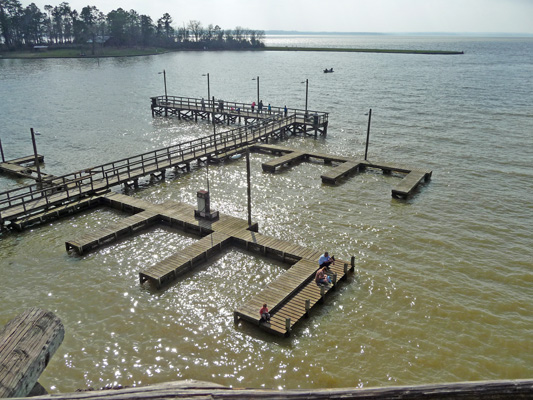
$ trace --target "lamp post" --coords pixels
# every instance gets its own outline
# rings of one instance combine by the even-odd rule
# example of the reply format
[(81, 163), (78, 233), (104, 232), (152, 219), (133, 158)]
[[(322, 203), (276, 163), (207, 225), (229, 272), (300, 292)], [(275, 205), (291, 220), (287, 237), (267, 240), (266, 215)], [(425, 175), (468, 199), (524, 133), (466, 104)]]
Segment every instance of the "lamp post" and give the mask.
[(210, 82), (209, 73), (201, 75), (203, 76), (207, 76), (207, 80), (208, 96), (207, 98), (209, 103), (210, 99)]
[(305, 109), (305, 113), (307, 116), (308, 108), (308, 79), (306, 79), (306, 96)]
[(34, 153), (34, 160), (37, 171), (38, 176), (37, 183), (37, 187), (42, 190), (42, 183), (40, 167), (38, 156), (36, 143), (34, 130), (35, 129), (31, 128), (31, 135)]
[(257, 104), (259, 104), (260, 98), (260, 79), (258, 75), (257, 78), (252, 78), (252, 80), (257, 80)]
[(168, 115), (168, 98), (167, 91), (166, 76), (166, 72), (164, 69), (163, 71), (158, 73), (159, 74), (161, 74), (162, 73), (164, 77), (164, 81), (165, 97), (165, 117), (169, 116)]
[(365, 162), (367, 159), (368, 147), (369, 143), (370, 127), (371, 121), (372, 109), (370, 109), (368, 115), (369, 116), (368, 121), (367, 134), (365, 152)]

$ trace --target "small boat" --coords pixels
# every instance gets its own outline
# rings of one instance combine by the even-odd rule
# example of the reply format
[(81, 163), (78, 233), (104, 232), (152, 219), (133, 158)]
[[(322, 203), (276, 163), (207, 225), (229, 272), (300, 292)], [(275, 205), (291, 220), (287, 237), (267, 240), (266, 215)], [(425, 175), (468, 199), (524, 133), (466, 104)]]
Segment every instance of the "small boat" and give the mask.
[(324, 69), (323, 72), (326, 73), (332, 73), (334, 72), (333, 68), (329, 68), (331, 69)]

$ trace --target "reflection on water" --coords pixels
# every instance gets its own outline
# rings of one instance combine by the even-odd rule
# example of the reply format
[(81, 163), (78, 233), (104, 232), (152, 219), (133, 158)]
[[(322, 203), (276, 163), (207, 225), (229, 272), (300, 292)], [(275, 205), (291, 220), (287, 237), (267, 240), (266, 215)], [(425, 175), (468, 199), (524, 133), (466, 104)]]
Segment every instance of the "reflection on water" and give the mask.
[[(363, 157), (368, 109), (373, 108), (369, 158), (433, 169), (433, 178), (409, 201), (392, 200), (391, 189), (401, 178), (372, 171), (354, 175), (337, 186), (322, 185), (320, 175), (332, 167), (313, 161), (272, 173), (263, 173), (260, 164), (273, 158), (268, 153), (251, 155), (253, 215), (263, 233), (347, 258), (356, 255), (356, 273), (286, 339), (272, 337), (245, 323), (234, 327), (232, 312), (236, 307), (290, 267), (234, 247), (160, 291), (138, 284), (138, 272), (189, 246), (197, 237), (160, 225), (81, 257), (66, 253), (64, 242), (123, 219), (127, 214), (102, 207), (22, 232), (2, 234), (0, 243), (2, 281), (0, 319), (2, 325), (29, 306), (38, 306), (55, 312), (66, 326), (66, 338), (39, 381), (54, 392), (67, 392), (79, 388), (156, 383), (180, 379), (199, 379), (237, 387), (300, 388), (397, 385), (470, 380), (531, 378), (532, 368), (533, 279), (530, 227), (533, 222), (531, 146), (526, 146), (533, 116), (527, 105), (533, 88), (529, 75), (531, 62), (520, 50), (532, 46), (531, 40), (502, 42), (460, 38), (456, 39), (356, 38), (335, 43), (357, 47), (376, 45), (466, 50), (462, 57), (354, 54), (276, 53), (179, 53), (125, 60), (80, 60), (0, 61), (0, 83), (12, 96), (0, 105), (5, 127), (1, 138), (8, 158), (31, 154), (30, 125), (40, 131), (37, 148), (46, 158), (45, 173), (60, 174), (211, 134), (210, 124), (150, 118), (149, 97), (163, 93), (163, 83), (157, 72), (166, 68), (170, 94), (206, 97), (205, 72), (211, 72), (211, 91), (218, 99), (256, 101), (256, 75), (261, 75), (261, 96), (266, 103), (303, 108), (305, 100), (304, 78), (309, 78), (309, 108), (331, 112), (328, 137), (317, 140), (294, 138), (283, 144), (308, 150)], [(244, 158), (208, 167), (213, 209), (246, 219), (246, 171)], [(206, 168), (194, 166), (191, 172), (168, 171), (165, 183), (144, 182), (130, 195), (158, 204), (171, 200), (196, 204), (196, 191), (206, 188)], [(0, 177), (2, 191), (28, 182)], [(336, 74), (321, 73), (326, 64), (335, 68)], [(34, 111), (29, 115), (19, 113), (27, 105)]]

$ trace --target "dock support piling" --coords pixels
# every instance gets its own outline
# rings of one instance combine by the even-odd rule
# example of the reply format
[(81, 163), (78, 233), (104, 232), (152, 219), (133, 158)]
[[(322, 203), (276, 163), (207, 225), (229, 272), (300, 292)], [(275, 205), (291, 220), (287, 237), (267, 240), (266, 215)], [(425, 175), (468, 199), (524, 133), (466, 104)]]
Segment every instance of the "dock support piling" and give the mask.
[(369, 142), (370, 128), (371, 122), (372, 108), (371, 110), (370, 108), (369, 113), (367, 132), (366, 144), (365, 151), (365, 161), (367, 160), (368, 146)]
[(291, 329), (291, 320), (290, 318), (286, 318), (285, 323), (287, 333), (290, 333)]
[(306, 312), (305, 314), (307, 318), (309, 316), (309, 312), (311, 307), (310, 306), (310, 299), (306, 299), (305, 302), (305, 307)]
[(3, 161), (5, 164), (5, 159), (2, 145), (1, 138), (0, 141), (0, 151), (2, 159), (2, 163)]
[(321, 301), (323, 302), (325, 297), (325, 288), (326, 287), (322, 286), (320, 288)]

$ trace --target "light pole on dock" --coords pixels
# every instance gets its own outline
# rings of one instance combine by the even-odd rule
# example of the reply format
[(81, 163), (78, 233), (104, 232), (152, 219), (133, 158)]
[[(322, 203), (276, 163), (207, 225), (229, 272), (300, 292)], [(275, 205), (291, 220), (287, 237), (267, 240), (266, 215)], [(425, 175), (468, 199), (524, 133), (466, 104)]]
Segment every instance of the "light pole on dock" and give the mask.
[(37, 184), (38, 188), (42, 189), (42, 184), (40, 166), (38, 156), (36, 143), (34, 129), (30, 127), (32, 140), (33, 148), (34, 152), (35, 166), (37, 170), (38, 179), (37, 180)]
[(211, 97), (210, 94), (210, 82), (209, 73), (201, 75), (203, 76), (207, 76), (207, 84), (208, 92), (208, 96), (207, 98), (209, 103)]
[(165, 99), (165, 117), (169, 116), (168, 115), (167, 109), (168, 105), (167, 85), (166, 82), (166, 73), (165, 68), (163, 71), (158, 73), (159, 74), (163, 74), (164, 80)]
[(251, 181), (250, 154), (250, 150), (248, 145), (246, 152), (246, 157), (247, 179), (247, 195), (248, 221), (248, 225), (250, 228), (252, 224), (251, 211)]
[(260, 79), (258, 75), (257, 78), (252, 78), (252, 80), (257, 80), (257, 104), (259, 104), (260, 100)]
[(369, 116), (368, 121), (367, 134), (365, 152), (365, 162), (367, 159), (368, 147), (369, 143), (370, 127), (371, 121), (372, 109), (370, 109), (368, 115)]
[(307, 78), (305, 82), (303, 82), (303, 81), (299, 83), (304, 83), (306, 84), (306, 88), (305, 105), (305, 114), (307, 114), (308, 110), (308, 80)]
[(306, 99), (305, 108), (305, 112), (307, 115), (308, 107), (308, 79), (306, 79)]

